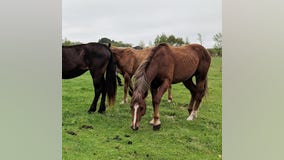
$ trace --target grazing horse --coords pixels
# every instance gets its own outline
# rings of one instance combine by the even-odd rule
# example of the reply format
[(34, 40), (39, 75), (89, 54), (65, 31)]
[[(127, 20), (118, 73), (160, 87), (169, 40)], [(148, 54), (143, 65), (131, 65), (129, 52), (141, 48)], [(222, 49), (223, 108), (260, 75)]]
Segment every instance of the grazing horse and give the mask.
[[(69, 79), (77, 77), (89, 70), (92, 77), (95, 95), (92, 103), (88, 111), (90, 113), (95, 112), (96, 110), (97, 102), (101, 94), (102, 95), (101, 100), (99, 111), (97, 112), (102, 113), (106, 110), (105, 105), (105, 98), (107, 93), (108, 99), (108, 104), (113, 105), (115, 101), (116, 91), (117, 87), (116, 82), (116, 68), (113, 56), (109, 48), (105, 45), (97, 43), (90, 43), (86, 44), (82, 44), (70, 46), (62, 46), (62, 79)], [(103, 75), (106, 73), (106, 76)]]
[[(188, 108), (189, 116), (186, 120), (193, 120), (197, 115), (197, 111), (202, 99), (206, 92), (207, 88), (207, 75), (211, 61), (211, 57), (205, 48), (197, 43), (179, 47), (173, 47), (163, 43), (153, 49), (147, 58), (139, 67), (135, 75), (135, 84), (130, 106), (132, 114), (132, 121), (131, 128), (134, 130), (138, 130), (140, 120), (146, 111), (146, 106), (145, 99), (148, 89), (150, 88), (152, 96), (152, 102), (154, 114), (153, 118), (150, 122), (153, 126), (153, 130), (159, 130), (161, 123), (159, 113), (159, 106), (161, 98), (168, 87), (172, 84), (182, 82), (192, 95)], [(196, 84), (194, 84), (192, 80), (194, 75), (196, 79)]]
[[(149, 54), (150, 53), (152, 48), (140, 49), (127, 48), (119, 47), (111, 47), (111, 50), (116, 60), (116, 63), (119, 70), (122, 75), (123, 75), (124, 79), (124, 97), (122, 102), (120, 103), (127, 103), (127, 98), (128, 86), (130, 89), (130, 95), (132, 95), (131, 92), (133, 90), (132, 83), (131, 79), (138, 67), (142, 62), (142, 61), (146, 59), (146, 58)], [(169, 86), (168, 95), (168, 101), (170, 102), (172, 101), (171, 86)]]

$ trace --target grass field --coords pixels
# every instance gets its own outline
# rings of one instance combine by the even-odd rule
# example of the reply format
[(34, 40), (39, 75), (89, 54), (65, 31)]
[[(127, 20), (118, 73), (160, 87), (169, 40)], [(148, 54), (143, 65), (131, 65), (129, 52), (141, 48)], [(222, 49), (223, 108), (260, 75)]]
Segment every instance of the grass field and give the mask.
[(188, 116), (187, 107), (190, 95), (188, 90), (180, 83), (172, 86), (173, 100), (172, 104), (167, 102), (167, 91), (165, 94), (160, 105), (160, 118), (162, 123), (160, 131), (153, 131), (151, 126), (148, 124), (151, 119), (153, 114), (150, 96), (147, 99), (147, 111), (141, 121), (140, 126), (138, 131), (134, 131), (130, 128), (131, 120), (131, 116), (129, 104), (118, 104), (122, 101), (123, 93), (123, 87), (118, 87), (116, 102), (114, 108), (107, 108), (106, 114), (100, 114), (96, 112), (92, 114), (87, 113), (93, 98), (93, 88), (90, 74), (86, 73), (80, 77), (70, 80), (62, 80), (62, 159), (67, 160), (71, 160), (130, 159), (142, 159), (165, 160), (175, 159), (204, 160), (216, 160), (221, 159), (222, 151), (222, 74), (221, 70), (222, 60), (220, 57), (213, 57), (209, 73), (208, 82), (209, 90), (208, 94), (203, 101), (199, 109), (198, 116), (194, 121), (185, 121)]

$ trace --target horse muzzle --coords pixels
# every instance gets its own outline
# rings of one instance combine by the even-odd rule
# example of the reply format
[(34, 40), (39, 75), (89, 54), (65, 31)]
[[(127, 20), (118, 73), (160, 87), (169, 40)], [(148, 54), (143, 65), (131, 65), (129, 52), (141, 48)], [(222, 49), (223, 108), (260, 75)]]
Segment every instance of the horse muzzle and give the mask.
[(133, 131), (137, 131), (139, 128), (140, 127), (131, 126), (131, 128)]
[(136, 131), (140, 128), (139, 127), (135, 125), (131, 125), (131, 129), (135, 131)]

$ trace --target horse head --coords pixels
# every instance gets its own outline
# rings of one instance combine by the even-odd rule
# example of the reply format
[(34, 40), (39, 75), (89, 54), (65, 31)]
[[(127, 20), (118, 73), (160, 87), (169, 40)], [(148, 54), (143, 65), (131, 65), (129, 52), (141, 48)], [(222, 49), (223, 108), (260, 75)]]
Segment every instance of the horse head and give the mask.
[(145, 98), (146, 96), (144, 95), (143, 97), (140, 95), (137, 96), (136, 93), (134, 93), (132, 98), (130, 107), (131, 109), (132, 119), (131, 128), (134, 130), (138, 130), (140, 121), (142, 117), (142, 115), (143, 117), (146, 111), (146, 105)]

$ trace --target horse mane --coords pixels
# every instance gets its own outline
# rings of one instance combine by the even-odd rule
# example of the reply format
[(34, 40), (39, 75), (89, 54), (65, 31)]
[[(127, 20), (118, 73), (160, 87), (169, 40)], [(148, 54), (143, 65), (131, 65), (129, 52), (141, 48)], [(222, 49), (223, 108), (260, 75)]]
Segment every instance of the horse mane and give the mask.
[(137, 69), (134, 75), (134, 77), (136, 78), (136, 82), (138, 78), (139, 79), (144, 75), (146, 70), (153, 58), (155, 54), (156, 53), (158, 52), (156, 51), (163, 47), (168, 47), (170, 46), (166, 43), (162, 43), (152, 49), (149, 55), (148, 56), (141, 64)]
[[(146, 71), (153, 58), (159, 49), (163, 47), (169, 47), (168, 44), (164, 43), (162, 43), (157, 46), (153, 48), (148, 56), (141, 64), (137, 69), (133, 77), (134, 81), (135, 79), (134, 86), (134, 90), (132, 98), (133, 100), (140, 99), (141, 99), (143, 94), (147, 92), (150, 87), (150, 83), (152, 82), (149, 82), (146, 76)], [(138, 94), (139, 93), (141, 94)]]

